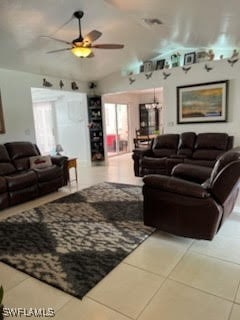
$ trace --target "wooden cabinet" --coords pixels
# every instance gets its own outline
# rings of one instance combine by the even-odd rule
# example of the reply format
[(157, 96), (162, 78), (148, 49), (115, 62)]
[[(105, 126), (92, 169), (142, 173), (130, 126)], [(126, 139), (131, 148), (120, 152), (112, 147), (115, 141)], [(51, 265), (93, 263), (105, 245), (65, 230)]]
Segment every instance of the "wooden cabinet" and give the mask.
[(147, 109), (145, 105), (146, 104), (140, 104), (139, 107), (139, 116), (140, 130), (142, 134), (148, 135), (155, 134), (153, 133), (157, 130), (159, 130), (159, 113), (158, 109)]
[(94, 161), (103, 161), (104, 159), (104, 145), (103, 134), (102, 113), (101, 96), (89, 96), (88, 99), (88, 110), (89, 124), (90, 138), (91, 160)]

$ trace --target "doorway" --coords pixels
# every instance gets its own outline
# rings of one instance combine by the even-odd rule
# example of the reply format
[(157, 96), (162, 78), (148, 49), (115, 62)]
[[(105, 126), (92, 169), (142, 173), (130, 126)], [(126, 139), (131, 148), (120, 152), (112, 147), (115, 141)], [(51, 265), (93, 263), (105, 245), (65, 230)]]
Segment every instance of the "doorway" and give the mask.
[(88, 118), (87, 99), (86, 94), (78, 92), (71, 92), (42, 88), (31, 88), (36, 142), (42, 154), (47, 154), (56, 155), (56, 145), (60, 144), (63, 150), (61, 154), (69, 157), (70, 158), (77, 158), (79, 165), (88, 165), (91, 163), (90, 154), (90, 144), (88, 124)]
[(128, 152), (129, 148), (129, 144), (128, 115), (128, 104), (121, 104), (105, 103), (104, 108), (105, 113), (106, 133), (106, 142), (107, 152), (109, 157), (120, 154)]
[(53, 119), (54, 119), (53, 114), (53, 103), (51, 102), (33, 102), (33, 106), (34, 124), (35, 128), (36, 142), (42, 154), (46, 154), (53, 153), (55, 149), (56, 143), (55, 134), (54, 130), (55, 126)]

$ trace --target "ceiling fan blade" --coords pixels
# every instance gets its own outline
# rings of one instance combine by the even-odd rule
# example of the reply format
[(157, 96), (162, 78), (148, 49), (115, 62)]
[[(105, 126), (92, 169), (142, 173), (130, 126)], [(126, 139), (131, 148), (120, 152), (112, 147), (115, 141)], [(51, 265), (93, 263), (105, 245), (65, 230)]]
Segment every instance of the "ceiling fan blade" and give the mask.
[(120, 49), (124, 48), (124, 45), (120, 44), (97, 44), (99, 45), (95, 45), (91, 46), (92, 48), (105, 49)]
[(62, 49), (54, 50), (46, 52), (48, 54), (59, 52), (72, 50), (71, 49), (73, 48), (64, 48)]
[(102, 33), (96, 30), (93, 30), (84, 37), (84, 42), (91, 43), (95, 41), (100, 37), (101, 37)]
[(90, 52), (92, 53), (85, 58), (91, 58), (95, 56), (93, 52)]
[(39, 36), (42, 38), (46, 38), (56, 41), (67, 44), (72, 45), (72, 43), (68, 41), (56, 38), (49, 36)]

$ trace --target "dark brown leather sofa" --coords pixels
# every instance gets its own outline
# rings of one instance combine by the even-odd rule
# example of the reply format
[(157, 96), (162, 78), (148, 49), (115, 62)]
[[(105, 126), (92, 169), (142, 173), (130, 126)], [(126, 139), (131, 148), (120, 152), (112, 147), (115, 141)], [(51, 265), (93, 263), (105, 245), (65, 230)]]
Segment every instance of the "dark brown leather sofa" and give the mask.
[(233, 137), (225, 133), (203, 133), (197, 134), (193, 132), (187, 132), (180, 134), (165, 134), (155, 138), (148, 149), (137, 149), (133, 150), (134, 170), (136, 176), (143, 176), (149, 174), (157, 174), (170, 175), (173, 169), (177, 164), (184, 163), (197, 165), (212, 168), (220, 155), (233, 147)]
[(67, 157), (51, 157), (52, 165), (42, 168), (30, 169), (30, 157), (41, 155), (36, 145), (29, 142), (11, 142), (0, 146), (0, 209), (15, 205), (37, 197), (57, 190), (61, 187), (67, 184), (68, 171), (67, 170)]
[[(239, 191), (240, 167), (240, 154), (239, 147), (226, 152), (219, 158), (211, 172), (210, 178), (200, 184), (195, 182), (182, 179), (174, 176), (158, 175), (148, 175), (143, 178), (144, 184), (143, 188), (144, 204), (144, 224), (156, 227), (164, 231), (179, 235), (193, 238), (211, 240), (232, 211)], [(186, 177), (191, 175), (193, 167), (183, 164), (180, 172), (186, 171)]]

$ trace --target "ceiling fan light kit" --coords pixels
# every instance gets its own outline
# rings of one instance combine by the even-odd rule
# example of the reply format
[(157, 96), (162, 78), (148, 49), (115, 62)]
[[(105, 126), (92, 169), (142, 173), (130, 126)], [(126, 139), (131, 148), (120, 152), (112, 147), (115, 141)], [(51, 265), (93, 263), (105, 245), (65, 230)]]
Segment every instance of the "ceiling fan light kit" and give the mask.
[(85, 58), (89, 56), (92, 52), (92, 50), (88, 47), (73, 47), (71, 50), (71, 51), (76, 57)]
[(97, 30), (93, 30), (84, 37), (82, 36), (81, 27), (81, 19), (84, 15), (83, 11), (77, 11), (73, 13), (72, 17), (77, 19), (78, 21), (78, 28), (79, 34), (78, 38), (75, 39), (71, 41), (67, 41), (49, 36), (43, 36), (43, 37), (63, 43), (64, 43), (72, 47), (67, 48), (64, 48), (56, 50), (52, 50), (46, 53), (53, 53), (65, 51), (71, 51), (76, 57), (83, 58), (90, 58), (94, 57), (94, 55), (92, 51), (92, 48), (97, 49), (120, 49), (124, 48), (124, 45), (120, 44), (102, 44), (92, 45), (92, 43), (98, 39), (102, 34), (101, 32)]

